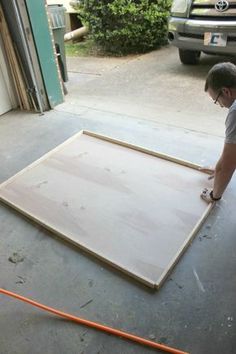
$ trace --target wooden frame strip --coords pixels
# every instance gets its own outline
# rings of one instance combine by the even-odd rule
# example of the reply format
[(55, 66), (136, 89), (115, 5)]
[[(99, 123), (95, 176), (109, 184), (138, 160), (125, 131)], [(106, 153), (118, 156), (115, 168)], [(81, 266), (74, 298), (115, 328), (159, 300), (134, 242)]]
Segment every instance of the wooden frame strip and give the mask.
[(195, 226), (194, 228), (186, 239), (184, 243), (170, 262), (167, 267), (167, 271), (164, 273), (162, 275), (159, 279), (159, 285), (155, 288), (159, 289), (166, 278), (175, 266), (187, 248), (188, 248), (203, 224), (211, 212), (215, 205), (215, 202), (208, 204), (207, 208), (202, 216)]
[(88, 131), (84, 130), (83, 133), (92, 137), (98, 138), (112, 143), (115, 143), (122, 146), (150, 155), (176, 163), (193, 169), (199, 170), (203, 167), (202, 166), (189, 162), (190, 161), (180, 159), (167, 154), (162, 153), (154, 151), (135, 145), (116, 139), (115, 139), (95, 133)]

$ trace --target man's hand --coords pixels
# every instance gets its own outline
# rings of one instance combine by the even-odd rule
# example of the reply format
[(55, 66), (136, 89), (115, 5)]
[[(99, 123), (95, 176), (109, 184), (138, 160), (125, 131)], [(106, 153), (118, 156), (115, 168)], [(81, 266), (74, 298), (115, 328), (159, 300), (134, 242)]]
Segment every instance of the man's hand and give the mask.
[(210, 167), (203, 167), (199, 169), (201, 172), (211, 175), (208, 177), (208, 180), (210, 180), (214, 178), (215, 174), (215, 169), (214, 169)]
[(215, 201), (213, 200), (212, 199), (212, 198), (210, 194), (211, 193), (211, 189), (205, 188), (204, 188), (201, 194), (201, 198), (208, 203), (211, 203)]
[(216, 198), (213, 194), (213, 190), (207, 189), (209, 188), (204, 188), (204, 189), (201, 194), (201, 198), (207, 202), (209, 203), (212, 202), (219, 201), (221, 198), (221, 196)]

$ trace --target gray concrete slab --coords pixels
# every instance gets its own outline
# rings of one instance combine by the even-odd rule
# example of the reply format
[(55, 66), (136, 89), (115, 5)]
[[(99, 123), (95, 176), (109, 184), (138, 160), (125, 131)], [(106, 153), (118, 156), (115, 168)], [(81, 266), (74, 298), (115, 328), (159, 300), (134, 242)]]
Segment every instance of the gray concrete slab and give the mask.
[[(83, 252), (76, 249), (2, 204), (0, 208), (1, 235), (0, 240), (0, 286), (76, 315), (122, 329), (188, 351), (192, 354), (235, 354), (236, 348), (235, 321), (236, 317), (235, 300), (236, 284), (235, 280), (236, 248), (234, 207), (236, 195), (236, 186), (234, 177), (223, 199), (217, 206), (160, 290), (155, 293)], [(0, 117), (0, 182), (5, 180), (50, 150), (81, 129), (86, 129), (169, 154), (201, 164), (214, 163), (223, 143), (223, 125), (225, 112), (210, 104), (208, 98), (201, 94), (205, 75), (210, 65), (218, 59), (204, 57), (200, 67), (186, 68), (179, 65), (176, 51), (165, 48), (159, 51), (135, 58), (121, 65), (119, 69), (113, 67), (104, 71), (101, 75), (81, 73), (73, 73), (73, 80), (68, 84), (69, 94), (65, 103), (43, 116), (13, 112)], [(156, 351), (62, 320), (0, 295), (1, 306), (0, 327), (0, 354), (30, 354), (34, 353), (55, 354), (131, 354), (152, 353)], [(168, 104), (171, 112), (166, 116), (164, 106)], [(148, 86), (148, 92), (143, 89), (143, 82)], [(110, 88), (113, 81), (116, 94)], [(122, 85), (129, 76), (126, 88)], [(151, 85), (156, 94), (151, 96)], [(150, 107), (150, 114), (145, 114)], [(128, 107), (127, 113), (124, 106)]]

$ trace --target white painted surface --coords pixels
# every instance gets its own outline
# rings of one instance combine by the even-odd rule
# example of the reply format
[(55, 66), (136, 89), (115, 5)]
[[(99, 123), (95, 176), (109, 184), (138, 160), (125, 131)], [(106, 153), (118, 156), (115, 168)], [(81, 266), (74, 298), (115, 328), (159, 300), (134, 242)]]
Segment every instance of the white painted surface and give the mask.
[(62, 5), (67, 9), (65, 10), (69, 13), (72, 13), (76, 11), (70, 6), (70, 1), (72, 0), (48, 0), (46, 1), (48, 5)]
[(5, 60), (2, 49), (2, 44), (0, 39), (0, 115), (1, 115), (11, 110), (14, 106), (15, 105), (13, 93), (10, 86), (10, 82), (7, 71)]

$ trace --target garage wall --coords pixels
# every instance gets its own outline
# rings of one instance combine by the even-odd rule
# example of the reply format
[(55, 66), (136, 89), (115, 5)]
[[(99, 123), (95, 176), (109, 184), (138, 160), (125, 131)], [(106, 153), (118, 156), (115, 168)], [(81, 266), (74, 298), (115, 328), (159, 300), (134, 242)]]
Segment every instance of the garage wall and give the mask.
[(6, 59), (5, 57), (3, 45), (1, 37), (0, 38), (0, 115), (1, 115), (7, 112), (12, 109), (17, 107), (17, 103), (15, 97), (15, 93), (12, 86), (11, 82), (11, 78), (9, 75), (6, 63)]

